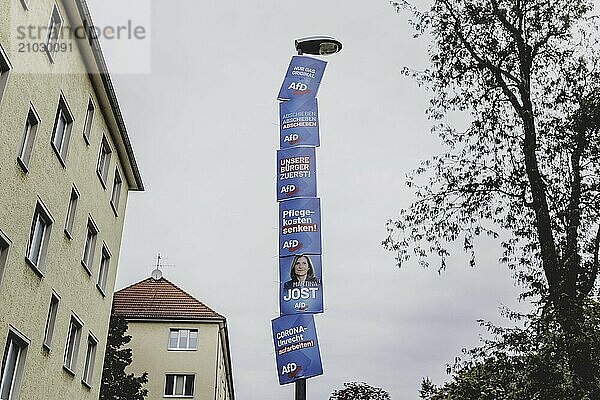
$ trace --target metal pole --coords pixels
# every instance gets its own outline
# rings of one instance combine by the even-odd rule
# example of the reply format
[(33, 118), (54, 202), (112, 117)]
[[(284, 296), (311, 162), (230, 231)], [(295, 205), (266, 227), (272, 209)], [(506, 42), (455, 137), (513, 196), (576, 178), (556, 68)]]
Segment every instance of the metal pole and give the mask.
[(295, 382), (295, 400), (306, 400), (306, 379), (301, 379), (296, 381)]

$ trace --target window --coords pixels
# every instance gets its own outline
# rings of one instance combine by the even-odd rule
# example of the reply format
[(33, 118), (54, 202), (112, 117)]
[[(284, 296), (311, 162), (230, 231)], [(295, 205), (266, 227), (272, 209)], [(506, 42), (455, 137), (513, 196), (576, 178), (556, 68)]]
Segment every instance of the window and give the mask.
[(171, 396), (180, 396), (193, 397), (195, 376), (194, 374), (186, 375), (166, 374), (165, 391), (164, 397)]
[(10, 328), (9, 332), (3, 358), (0, 385), (0, 399), (7, 400), (18, 399), (21, 377), (22, 377), (27, 349), (29, 342), (25, 337)]
[(111, 153), (112, 152), (105, 136), (104, 135), (101, 144), (99, 158), (97, 168), (97, 173), (100, 178), (102, 184), (105, 189), (107, 184), (105, 184), (108, 174), (109, 167), (110, 163)]
[(73, 118), (68, 106), (62, 94), (60, 97), (53, 129), (52, 140), (51, 144), (57, 155), (62, 165), (64, 166), (67, 154), (70, 135)]
[(64, 357), (64, 368), (70, 372), (74, 374), (79, 346), (81, 331), (83, 324), (76, 316), (72, 315), (69, 327)]
[(91, 379), (93, 375), (93, 370), (95, 361), (96, 349), (98, 340), (91, 334), (88, 337), (86, 357), (84, 367), (84, 371), (82, 381), (86, 386), (91, 387)]
[(193, 350), (197, 349), (198, 331), (197, 329), (170, 329), (169, 343), (168, 348), (170, 350)]
[(111, 202), (110, 202), (114, 212), (117, 214), (118, 210), (120, 195), (121, 190), (122, 180), (118, 171), (118, 169), (115, 169), (115, 174), (114, 178), (111, 198)]
[(73, 227), (75, 216), (78, 201), (79, 197), (79, 193), (76, 187), (73, 185), (71, 192), (70, 198), (65, 224), (64, 231), (67, 237), (70, 239), (72, 238)]
[(11, 69), (11, 65), (8, 60), (8, 58), (1, 45), (0, 46), (0, 104), (2, 99), (3, 95), (8, 79), (9, 73)]
[(5, 236), (1, 230), (0, 231), (0, 284), (1, 284), (4, 271), (8, 257), (9, 248), (11, 243), (11, 241)]
[(91, 275), (90, 267), (91, 267), (93, 260), (94, 253), (96, 240), (97, 235), (99, 231), (92, 218), (88, 218), (87, 231), (85, 242), (83, 254), (81, 263), (89, 274)]
[(59, 297), (53, 292), (51, 299), (46, 323), (44, 337), (43, 346), (49, 350), (51, 345), (54, 329), (56, 318), (59, 302)]
[(26, 259), (38, 272), (43, 273), (44, 271), (44, 266), (47, 250), (51, 228), (52, 220), (49, 213), (39, 200), (36, 207), (31, 229), (27, 253)]
[(88, 102), (88, 105), (85, 118), (84, 126), (83, 135), (85, 141), (89, 146), (89, 139), (91, 131), (92, 124), (95, 108), (91, 98), (90, 98)]
[(61, 35), (62, 18), (59, 11), (57, 6), (54, 5), (48, 29), (48, 34), (46, 42), (46, 51), (51, 62), (54, 62), (54, 56), (59, 45), (58, 41)]
[(40, 120), (32, 104), (31, 105), (26, 119), (25, 124), (24, 130), (18, 157), (17, 159), (19, 163), (25, 172), (28, 172), (28, 168), (32, 153), (38, 125)]
[(97, 286), (104, 295), (105, 292), (108, 273), (111, 255), (106, 245), (103, 245), (102, 252), (102, 257), (99, 270)]

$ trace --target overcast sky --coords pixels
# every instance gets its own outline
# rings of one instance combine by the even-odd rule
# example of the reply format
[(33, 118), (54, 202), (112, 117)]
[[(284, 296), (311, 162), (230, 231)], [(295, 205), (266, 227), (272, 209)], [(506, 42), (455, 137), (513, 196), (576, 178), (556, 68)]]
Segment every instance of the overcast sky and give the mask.
[(325, 399), (345, 381), (363, 381), (388, 390), (394, 400), (417, 399), (421, 378), (428, 376), (438, 383), (445, 378), (445, 366), (465, 347), (475, 346), (482, 331), (475, 321), (480, 318), (497, 320), (500, 304), (514, 305), (517, 292), (506, 268), (498, 264), (499, 251), (495, 242), (480, 243), (480, 265), (473, 270), (462, 253), (452, 258), (445, 273), (422, 269), (413, 262), (398, 270), (393, 255), (382, 248), (381, 242), (386, 236), (385, 222), (414, 198), (404, 184), (405, 174), (439, 150), (437, 139), (430, 134), (426, 116), (427, 94), (399, 72), (404, 65), (419, 69), (426, 66), (426, 42), (413, 39), (404, 14), (397, 15), (387, 0), (270, 0), (240, 1), (202, 0), (89, 0), (97, 25), (120, 24), (129, 20), (148, 29), (147, 41), (113, 41), (103, 45), (147, 191), (130, 194), (116, 289), (149, 277), (158, 252), (168, 257), (165, 277), (228, 318), (236, 397), (240, 400), (293, 399), (293, 385), (278, 386), (269, 320), (278, 316), (276, 153), (278, 146), (278, 106), (276, 96), (298, 37), (318, 34), (333, 35), (344, 43), (343, 52), (330, 58), (318, 96), (321, 128), (321, 147), (317, 150), (318, 190), (322, 205), (325, 313), (316, 317), (325, 375), (307, 380), (308, 398)]

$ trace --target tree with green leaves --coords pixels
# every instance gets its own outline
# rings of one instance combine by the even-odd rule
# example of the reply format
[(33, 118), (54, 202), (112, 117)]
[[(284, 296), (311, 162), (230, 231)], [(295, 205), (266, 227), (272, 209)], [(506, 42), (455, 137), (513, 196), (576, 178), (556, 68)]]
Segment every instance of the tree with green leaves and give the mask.
[(335, 390), (330, 397), (329, 400), (390, 400), (390, 395), (383, 389), (371, 386), (363, 382), (348, 382), (343, 384), (344, 388), (342, 389)]
[[(524, 320), (524, 327), (500, 328), (488, 323), (481, 322), (493, 336), (489, 339), (485, 339), (480, 347), (467, 351), (451, 365), (447, 369), (451, 376), (450, 381), (436, 387), (429, 379), (424, 379), (421, 386), (420, 397), (427, 400), (449, 400), (453, 399), (468, 400), (514, 400), (533, 399), (572, 400), (576, 398), (594, 399), (585, 393), (582, 397), (573, 397), (578, 390), (573, 374), (569, 367), (569, 358), (566, 348), (565, 336), (551, 310), (541, 310), (525, 315), (510, 313), (510, 320)], [(600, 348), (600, 330), (591, 329), (600, 325), (600, 305), (585, 308), (585, 324), (589, 326), (592, 334), (588, 342), (595, 348)], [(596, 351), (594, 363), (598, 363)]]
[(100, 400), (144, 400), (148, 392), (143, 386), (148, 380), (146, 372), (137, 377), (132, 373), (128, 373), (124, 370), (132, 363), (132, 352), (130, 348), (122, 348), (131, 341), (131, 335), (125, 335), (128, 328), (128, 324), (125, 318), (112, 314), (110, 321), (100, 392)]
[[(427, 160), (409, 177), (408, 185), (415, 188), (417, 199), (388, 224), (389, 235), (383, 245), (396, 253), (399, 266), (415, 254), (423, 266), (429, 265), (431, 255), (439, 256), (441, 269), (445, 269), (452, 242), (460, 241), (475, 266), (475, 241), (482, 234), (497, 240), (503, 251), (502, 259), (525, 289), (522, 298), (532, 300), (539, 306), (541, 319), (553, 318), (563, 346), (565, 361), (572, 383), (571, 399), (600, 399), (600, 369), (596, 333), (600, 327), (588, 314), (597, 308), (600, 225), (600, 50), (597, 19), (590, 16), (593, 4), (588, 0), (433, 0), (431, 8), (423, 12), (404, 0), (392, 3), (399, 10), (408, 10), (417, 36), (425, 34), (431, 39), (429, 68), (421, 72), (404, 70), (432, 92), (428, 115), (434, 122), (433, 130), (443, 141), (446, 151)], [(447, 122), (449, 113), (462, 113), (467, 123), (467, 129), (457, 129)]]

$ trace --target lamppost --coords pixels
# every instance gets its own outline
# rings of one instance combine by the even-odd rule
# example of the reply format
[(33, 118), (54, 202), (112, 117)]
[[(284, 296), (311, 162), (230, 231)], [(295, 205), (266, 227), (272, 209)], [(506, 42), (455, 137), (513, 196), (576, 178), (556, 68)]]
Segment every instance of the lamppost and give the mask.
[[(325, 56), (331, 55), (339, 52), (342, 48), (342, 43), (333, 37), (327, 36), (312, 36), (295, 40), (295, 47), (299, 55), (307, 54)], [(295, 400), (306, 400), (306, 378), (295, 381)]]
[[(316, 174), (316, 149), (320, 144), (317, 100), (316, 96), (327, 62), (303, 55), (327, 56), (340, 52), (343, 44), (332, 36), (312, 36), (294, 40), (298, 56), (293, 56), (278, 96), (280, 111), (280, 148), (277, 152), (278, 177), (277, 188), (277, 200), (279, 204), (279, 219), (280, 317), (271, 321), (276, 354), (276, 361), (280, 384), (295, 383), (295, 400), (306, 400), (306, 379), (323, 374), (314, 316), (324, 312), (321, 275), (322, 267), (320, 200), (317, 195)], [(289, 275), (293, 280), (287, 281)]]

